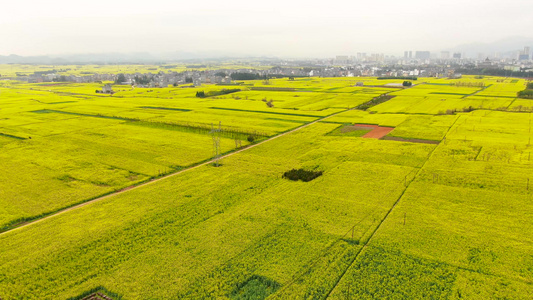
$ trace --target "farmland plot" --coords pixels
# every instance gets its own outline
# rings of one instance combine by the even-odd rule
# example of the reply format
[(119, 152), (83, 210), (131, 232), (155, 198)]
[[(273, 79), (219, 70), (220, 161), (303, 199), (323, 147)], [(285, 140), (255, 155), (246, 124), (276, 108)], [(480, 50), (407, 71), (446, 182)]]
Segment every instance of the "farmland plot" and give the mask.
[[(122, 90), (112, 97), (90, 97), (88, 88), (75, 95), (76, 87), (45, 87), (17, 85), (16, 89), (1, 89), (0, 132), (0, 162), (5, 167), (0, 192), (0, 217), (8, 222), (16, 217), (36, 214), (153, 177), (165, 172), (173, 172), (211, 156), (212, 138), (205, 130), (216, 120), (221, 121), (228, 136), (222, 138), (223, 152), (237, 147), (232, 136), (254, 131), (261, 140), (335, 113), (339, 114), (223, 159), (219, 167), (208, 164), (5, 233), (0, 234), (0, 298), (70, 298), (99, 287), (129, 299), (161, 298), (274, 299), (330, 298), (337, 299), (413, 298), (490, 299), (507, 298), (528, 299), (533, 297), (532, 183), (531, 113), (517, 109), (517, 101), (509, 95), (522, 88), (525, 82), (491, 77), (480, 79), (466, 76), (460, 80), (423, 79), (410, 89), (387, 89), (382, 84), (399, 82), (366, 78), (300, 78), (293, 80), (250, 81), (247, 86), (267, 89), (249, 89), (215, 98), (196, 99), (195, 91), (218, 89), (214, 87)], [(365, 124), (395, 128), (382, 139), (364, 138), (356, 131)], [(307, 182), (283, 178), (289, 170), (306, 170), (319, 176)], [(364, 110), (348, 110), (388, 92), (396, 97)], [(273, 99), (274, 107), (268, 107), (262, 99)], [(186, 124), (197, 126), (195, 130), (182, 130)], [(364, 81), (365, 87), (354, 87), (356, 81)]]

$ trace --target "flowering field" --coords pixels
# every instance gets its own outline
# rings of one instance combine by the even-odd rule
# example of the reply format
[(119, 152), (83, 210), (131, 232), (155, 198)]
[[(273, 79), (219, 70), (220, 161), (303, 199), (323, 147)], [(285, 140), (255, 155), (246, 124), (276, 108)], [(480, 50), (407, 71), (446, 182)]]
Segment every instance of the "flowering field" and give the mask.
[[(533, 207), (532, 112), (514, 107), (516, 92), (523, 89), (525, 81), (490, 77), (479, 79), (467, 77), (455, 80), (426, 78), (408, 89), (387, 89), (381, 85), (397, 81), (371, 78), (321, 78), (273, 79), (267, 84), (255, 80), (238, 92), (214, 97), (196, 98), (197, 91), (218, 91), (222, 87), (210, 85), (190, 88), (140, 89), (117, 85), (114, 96), (94, 94), (99, 85), (0, 83), (0, 227), (22, 218), (31, 218), (166, 174), (181, 170), (213, 157), (210, 124), (221, 122), (224, 130), (221, 140), (222, 152), (235, 151), (237, 139), (245, 146), (258, 141), (265, 142), (222, 159), (219, 167), (207, 164), (30, 224), (0, 233), (0, 299), (69, 299), (100, 287), (126, 299), (326, 299), (426, 298), (431, 299), (528, 299), (533, 297)], [(362, 134), (340, 130), (357, 123), (394, 127), (385, 139), (361, 138)], [(287, 180), (282, 174), (294, 169), (305, 169), (321, 175), (307, 182)], [(386, 92), (397, 97), (363, 110), (355, 108)], [(290, 91), (251, 89), (264, 86), (294, 88)], [(522, 99), (522, 107), (533, 105)], [(366, 87), (354, 86), (364, 80)], [(273, 102), (270, 108), (263, 99)]]

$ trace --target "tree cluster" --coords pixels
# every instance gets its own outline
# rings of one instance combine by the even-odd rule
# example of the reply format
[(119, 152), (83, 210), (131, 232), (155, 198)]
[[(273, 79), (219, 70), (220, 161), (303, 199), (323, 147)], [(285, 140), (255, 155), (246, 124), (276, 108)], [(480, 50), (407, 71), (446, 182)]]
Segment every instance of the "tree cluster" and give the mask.
[(257, 73), (243, 73), (235, 72), (237, 73), (233, 73), (229, 76), (233, 79), (231, 80), (255, 80), (264, 79), (262, 80), (268, 79), (266, 75), (261, 75)]
[(146, 75), (138, 76), (136, 75), (134, 78), (136, 84), (140, 84), (142, 85), (149, 84), (152, 80), (152, 78), (151, 77)]
[(468, 75), (488, 75), (492, 76), (513, 77), (526, 78), (533, 77), (533, 72), (519, 71), (513, 71), (501, 69), (476, 68), (465, 68), (463, 69), (456, 69), (454, 73), (458, 73)]
[(528, 89), (518, 92), (518, 97), (520, 98), (533, 99), (533, 90)]
[(196, 97), (201, 98), (209, 97), (218, 96), (224, 95), (241, 91), (240, 89), (223, 89), (219, 91), (210, 91), (206, 93), (203, 91), (199, 91), (196, 93)]
[(416, 81), (417, 79), (417, 77), (407, 76), (382, 76), (384, 77), (379, 77), (376, 79), (380, 80), (397, 79), (411, 80)]
[(312, 171), (301, 169), (292, 169), (292, 170), (285, 172), (282, 177), (291, 180), (296, 181), (300, 180), (306, 182), (308, 182), (322, 175), (324, 173), (321, 171)]
[(527, 84), (526, 89), (517, 93), (517, 96), (520, 98), (533, 99), (533, 82), (531, 82)]
[(120, 75), (119, 73), (115, 81), (115, 84), (121, 84), (122, 82), (126, 82), (127, 80), (124, 74), (120, 73)]
[(67, 82), (68, 80), (67, 76), (63, 75), (62, 75), (58, 77), (57, 77), (52, 80), (54, 82)]

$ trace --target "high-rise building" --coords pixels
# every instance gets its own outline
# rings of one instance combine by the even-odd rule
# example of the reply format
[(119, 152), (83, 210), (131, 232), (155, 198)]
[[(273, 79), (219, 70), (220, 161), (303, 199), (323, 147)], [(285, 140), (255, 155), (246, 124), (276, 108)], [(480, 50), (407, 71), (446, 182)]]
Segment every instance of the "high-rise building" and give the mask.
[(453, 58), (456, 59), (461, 59), (462, 56), (460, 52), (456, 52), (454, 53), (453, 54)]
[(416, 51), (415, 54), (415, 58), (418, 59), (430, 59), (430, 52), (428, 51)]
[(529, 60), (530, 58), (530, 47), (527, 46), (523, 48), (525, 49), (519, 53), (519, 60)]
[(404, 58), (409, 58), (408, 54), (410, 53), (407, 51), (405, 51), (404, 54)]
[(448, 51), (442, 51), (441, 54), (441, 59), (449, 59), (450, 57), (450, 52)]
[(370, 61), (379, 62), (383, 62), (384, 60), (384, 54), (380, 53), (372, 53), (370, 57)]
[(339, 56), (336, 56), (335, 62), (338, 64), (349, 64), (350, 62), (350, 60), (348, 56), (341, 55), (337, 55)]

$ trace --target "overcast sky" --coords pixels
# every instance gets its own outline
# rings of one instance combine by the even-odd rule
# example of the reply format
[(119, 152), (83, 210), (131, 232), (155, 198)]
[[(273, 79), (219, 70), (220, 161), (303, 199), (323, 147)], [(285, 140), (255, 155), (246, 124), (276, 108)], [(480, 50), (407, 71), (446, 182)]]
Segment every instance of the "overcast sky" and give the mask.
[(263, 55), (289, 57), (321, 57), (345, 54), (353, 55), (357, 52), (380, 52), (390, 54), (401, 53), (405, 50), (439, 50), (473, 42), (491, 42), (510, 36), (532, 37), (533, 19), (533, 0), (455, 0), (437, 1), (433, 0), (329, 1), (270, 0), (266, 1), (200, 0), (150, 0), (136, 1), (93, 0), (87, 1), (60, 0), (32, 1), (2, 1), (0, 8), (0, 55), (16, 54), (21, 55), (65, 54), (70, 53), (204, 51), (243, 55)]

